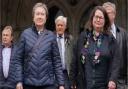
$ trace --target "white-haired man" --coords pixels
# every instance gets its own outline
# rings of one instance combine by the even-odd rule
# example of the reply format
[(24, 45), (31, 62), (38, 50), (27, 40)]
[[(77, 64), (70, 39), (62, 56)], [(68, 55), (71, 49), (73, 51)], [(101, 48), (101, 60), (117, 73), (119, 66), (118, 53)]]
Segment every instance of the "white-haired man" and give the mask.
[(73, 43), (73, 37), (69, 34), (66, 33), (67, 23), (67, 18), (63, 16), (59, 16), (55, 19), (56, 31), (56, 36), (57, 38), (56, 39), (58, 43), (59, 50), (61, 58), (62, 65), (64, 77), (65, 85), (65, 89), (70, 89), (69, 75), (67, 74), (69, 74), (70, 64), (72, 57), (72, 55), (73, 51), (72, 53)]

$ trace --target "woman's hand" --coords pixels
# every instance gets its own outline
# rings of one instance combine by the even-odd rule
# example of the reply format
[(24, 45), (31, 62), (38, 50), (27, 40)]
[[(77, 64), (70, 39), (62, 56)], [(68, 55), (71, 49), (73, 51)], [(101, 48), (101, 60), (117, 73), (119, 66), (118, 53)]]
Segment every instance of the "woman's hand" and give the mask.
[(20, 83), (17, 83), (16, 88), (17, 89), (23, 89), (23, 87), (22, 83), (18, 82)]
[(108, 89), (116, 89), (116, 83), (113, 81), (109, 81), (108, 85)]
[(64, 89), (64, 86), (59, 86), (59, 89)]
[(72, 85), (71, 88), (72, 89), (76, 89), (76, 85)]

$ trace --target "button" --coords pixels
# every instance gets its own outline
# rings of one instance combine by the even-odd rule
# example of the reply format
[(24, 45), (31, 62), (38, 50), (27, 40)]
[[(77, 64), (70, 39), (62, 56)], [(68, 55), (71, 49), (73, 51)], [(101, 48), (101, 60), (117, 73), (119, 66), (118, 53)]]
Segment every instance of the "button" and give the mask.
[(93, 70), (93, 74), (95, 72), (94, 68)]
[(92, 81), (93, 85), (95, 84), (95, 80)]

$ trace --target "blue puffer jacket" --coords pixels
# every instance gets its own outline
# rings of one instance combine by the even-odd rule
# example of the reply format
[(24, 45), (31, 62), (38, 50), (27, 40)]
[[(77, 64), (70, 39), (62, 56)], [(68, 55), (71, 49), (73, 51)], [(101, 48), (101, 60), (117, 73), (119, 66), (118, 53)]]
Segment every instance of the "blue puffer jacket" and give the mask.
[(34, 51), (31, 50), (33, 50), (33, 46), (36, 44), (37, 40), (39, 37), (38, 33), (35, 26), (32, 27), (27, 29), (21, 34), (21, 37), (17, 46), (18, 46), (17, 54), (16, 58), (17, 62), (16, 64), (17, 68), (17, 71), (19, 71), (17, 75), (19, 77), (19, 81), (21, 81), (21, 83), (23, 79), (24, 84), (36, 86), (54, 85), (55, 83), (55, 77), (58, 82), (59, 85), (64, 85), (63, 74), (62, 69), (61, 58), (60, 60), (59, 50), (57, 44), (55, 34), (50, 31), (46, 30), (45, 29), (43, 33), (44, 35), (40, 43), (38, 46), (39, 47), (34, 48)]
[(12, 48), (10, 61), (9, 70), (8, 76), (6, 79), (3, 74), (2, 61), (3, 57), (2, 56), (2, 50), (4, 47), (4, 46), (0, 44), (0, 88), (1, 89), (1, 87), (5, 87), (6, 85), (6, 87), (15, 88), (16, 86), (17, 81), (16, 74), (16, 68), (14, 64), (15, 64), (15, 59), (14, 58), (16, 50), (16, 49), (15, 45), (12, 45), (11, 48)]

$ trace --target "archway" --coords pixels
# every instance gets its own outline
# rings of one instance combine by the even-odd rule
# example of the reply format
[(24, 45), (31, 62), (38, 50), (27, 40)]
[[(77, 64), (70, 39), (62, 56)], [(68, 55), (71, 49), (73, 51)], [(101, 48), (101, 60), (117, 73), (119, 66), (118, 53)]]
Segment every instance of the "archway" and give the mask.
[(93, 3), (92, 5), (91, 5), (87, 8), (85, 10), (83, 14), (80, 19), (79, 30), (80, 28), (79, 33), (81, 33), (84, 29), (85, 25), (87, 22), (91, 13), (91, 12), (96, 5), (97, 7), (97, 5)]
[(63, 10), (61, 10), (56, 6), (52, 6), (54, 7), (49, 8), (49, 14), (46, 24), (46, 28), (51, 30), (52, 31), (56, 30), (55, 29), (55, 18), (60, 15), (64, 15), (62, 11)]

